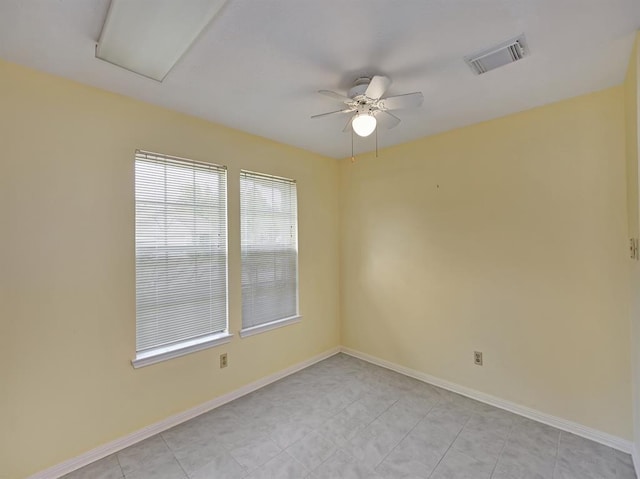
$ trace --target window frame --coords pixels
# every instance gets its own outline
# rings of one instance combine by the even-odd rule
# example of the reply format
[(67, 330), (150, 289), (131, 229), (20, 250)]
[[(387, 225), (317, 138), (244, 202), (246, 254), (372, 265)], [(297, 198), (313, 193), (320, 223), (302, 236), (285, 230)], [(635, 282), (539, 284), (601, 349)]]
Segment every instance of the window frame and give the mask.
[[(220, 171), (224, 171), (224, 210), (222, 216), (224, 220), (224, 228), (221, 228), (224, 235), (224, 272), (225, 278), (224, 285), (225, 311), (224, 315), (225, 327), (223, 331), (217, 331), (139, 351), (137, 345), (138, 311), (137, 304), (138, 294), (137, 279), (136, 282), (136, 311), (135, 315), (136, 327), (136, 348), (135, 358), (130, 362), (134, 368), (139, 368), (213, 347), (231, 342), (233, 335), (229, 330), (229, 264), (228, 183), (227, 166), (168, 155), (137, 149), (134, 156), (134, 216), (137, 220), (138, 196), (136, 190), (136, 183), (135, 170), (138, 161), (144, 157), (157, 160), (166, 160), (166, 165), (171, 162), (188, 163), (200, 165)], [(137, 224), (134, 220), (134, 239), (135, 273), (137, 278), (138, 274), (138, 244), (137, 235), (138, 229)]]
[(295, 207), (296, 212), (295, 217), (295, 250), (296, 254), (295, 271), (295, 314), (291, 316), (270, 321), (265, 323), (247, 327), (244, 326), (244, 318), (241, 313), (242, 328), (239, 332), (240, 338), (245, 338), (283, 327), (292, 324), (298, 323), (302, 320), (302, 316), (300, 312), (300, 301), (299, 294), (300, 290), (299, 261), (299, 221), (298, 200), (297, 181), (294, 179), (248, 170), (240, 169), (240, 176), (239, 192), (240, 200), (240, 241), (241, 271), (241, 291), (242, 289), (242, 270), (243, 266), (242, 255), (242, 187), (241, 182), (243, 174), (253, 177), (261, 177), (293, 184), (295, 191), (296, 202)]

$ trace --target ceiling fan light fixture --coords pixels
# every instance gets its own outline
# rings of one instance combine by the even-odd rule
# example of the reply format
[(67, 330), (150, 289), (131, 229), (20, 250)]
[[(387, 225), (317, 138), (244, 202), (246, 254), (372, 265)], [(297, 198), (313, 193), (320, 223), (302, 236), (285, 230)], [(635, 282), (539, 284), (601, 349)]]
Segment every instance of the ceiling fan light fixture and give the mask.
[(367, 113), (359, 113), (353, 118), (352, 123), (352, 127), (354, 132), (358, 135), (362, 137), (366, 137), (373, 133), (377, 125), (377, 121), (374, 115), (369, 112)]

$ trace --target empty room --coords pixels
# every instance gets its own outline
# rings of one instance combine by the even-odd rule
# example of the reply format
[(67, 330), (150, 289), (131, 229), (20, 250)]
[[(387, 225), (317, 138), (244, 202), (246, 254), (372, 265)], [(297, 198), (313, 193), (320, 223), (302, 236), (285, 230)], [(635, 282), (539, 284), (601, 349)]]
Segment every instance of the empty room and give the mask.
[(0, 0), (0, 479), (635, 479), (640, 467), (640, 219), (639, 170), (640, 0)]

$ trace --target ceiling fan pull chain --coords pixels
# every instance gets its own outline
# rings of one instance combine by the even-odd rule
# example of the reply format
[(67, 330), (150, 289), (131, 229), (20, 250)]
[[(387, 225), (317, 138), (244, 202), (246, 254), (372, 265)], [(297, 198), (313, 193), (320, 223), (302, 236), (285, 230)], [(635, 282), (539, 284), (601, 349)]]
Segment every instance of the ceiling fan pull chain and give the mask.
[(354, 149), (354, 133), (352, 128), (351, 131), (351, 159), (352, 163), (355, 162)]

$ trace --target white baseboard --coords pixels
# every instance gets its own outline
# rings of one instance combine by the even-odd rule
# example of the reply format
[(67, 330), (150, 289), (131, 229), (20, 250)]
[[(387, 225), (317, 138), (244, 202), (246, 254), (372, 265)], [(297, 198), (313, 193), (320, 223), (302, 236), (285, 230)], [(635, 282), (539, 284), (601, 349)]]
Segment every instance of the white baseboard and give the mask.
[(249, 384), (229, 393), (220, 396), (200, 405), (146, 427), (124, 437), (117, 439), (50, 468), (32, 475), (27, 479), (56, 479), (62, 476), (150, 437), (162, 432), (199, 415), (214, 409), (312, 365), (340, 352), (340, 348), (336, 347), (278, 372)]
[(612, 435), (571, 421), (554, 416), (484, 393), (432, 376), (428, 374), (387, 361), (347, 347), (342, 347), (340, 351), (349, 355), (433, 385), (462, 395), (470, 398), (508, 411), (600, 443), (624, 452), (633, 454), (636, 470), (640, 471), (640, 455), (632, 442)]

